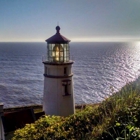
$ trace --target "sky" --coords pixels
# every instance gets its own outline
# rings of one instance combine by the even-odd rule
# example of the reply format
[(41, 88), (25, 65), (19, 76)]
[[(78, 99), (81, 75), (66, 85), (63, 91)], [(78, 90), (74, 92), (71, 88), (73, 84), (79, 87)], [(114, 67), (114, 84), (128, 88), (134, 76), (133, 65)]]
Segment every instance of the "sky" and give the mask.
[(140, 0), (0, 0), (0, 42), (43, 42), (50, 37), (56, 33), (55, 27), (58, 25), (61, 27), (60, 33), (72, 41), (104, 41), (140, 41)]

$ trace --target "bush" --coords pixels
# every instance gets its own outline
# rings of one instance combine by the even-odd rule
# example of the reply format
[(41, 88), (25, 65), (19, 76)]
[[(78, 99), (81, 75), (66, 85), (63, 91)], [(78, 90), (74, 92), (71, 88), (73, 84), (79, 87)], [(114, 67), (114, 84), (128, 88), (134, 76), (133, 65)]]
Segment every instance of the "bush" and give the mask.
[(15, 131), (15, 135), (12, 140), (68, 140), (102, 140), (100, 139), (109, 140), (122, 140), (120, 139), (129, 140), (136, 140), (140, 139), (140, 97), (139, 90), (135, 84), (131, 82), (131, 84), (126, 85), (121, 91), (113, 95), (107, 99), (105, 100), (97, 106), (88, 106), (84, 109), (81, 111), (79, 111), (73, 115), (70, 116), (65, 118), (56, 116), (45, 116), (40, 119), (33, 124), (28, 124), (23, 128)]
[(40, 140), (44, 138), (44, 134), (46, 131), (47, 127), (51, 126), (51, 125), (56, 123), (57, 122), (61, 121), (63, 118), (56, 116), (43, 116), (43, 117), (36, 121), (35, 123), (31, 124), (26, 124), (26, 126), (24, 128), (16, 130), (14, 134), (15, 136), (11, 139), (14, 140)]

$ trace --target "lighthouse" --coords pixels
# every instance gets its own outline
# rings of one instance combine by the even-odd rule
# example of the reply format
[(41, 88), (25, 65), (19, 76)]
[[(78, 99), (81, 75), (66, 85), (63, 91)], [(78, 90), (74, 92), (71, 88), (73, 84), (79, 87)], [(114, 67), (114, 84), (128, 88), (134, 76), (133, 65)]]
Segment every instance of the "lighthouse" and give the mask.
[(43, 109), (46, 115), (47, 115), (68, 116), (72, 114), (74, 114), (75, 110), (74, 100), (73, 85), (73, 79), (72, 66), (73, 62), (74, 61), (70, 60), (70, 48), (69, 44), (70, 40), (60, 34), (60, 28), (58, 25), (56, 28), (56, 34), (49, 38), (45, 40), (47, 43), (47, 59), (43, 61), (44, 65), (44, 86), (43, 105)]

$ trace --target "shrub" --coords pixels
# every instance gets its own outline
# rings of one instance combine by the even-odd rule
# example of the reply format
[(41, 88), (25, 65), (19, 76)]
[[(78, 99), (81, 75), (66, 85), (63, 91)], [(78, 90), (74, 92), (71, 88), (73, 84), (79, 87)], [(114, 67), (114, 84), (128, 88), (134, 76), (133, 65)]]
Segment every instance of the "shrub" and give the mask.
[(43, 117), (36, 121), (35, 123), (31, 124), (26, 124), (26, 126), (24, 128), (16, 130), (14, 135), (16, 135), (11, 139), (14, 140), (37, 140), (41, 139), (40, 140), (44, 138), (44, 133), (46, 132), (46, 128), (53, 124), (62, 120), (63, 118), (56, 116), (43, 116)]
[(15, 135), (12, 140), (68, 140), (89, 140), (102, 140), (100, 139), (109, 140), (122, 140), (120, 139), (129, 140), (136, 140), (140, 139), (140, 97), (138, 85), (131, 83), (132, 84), (127, 84), (121, 91), (113, 95), (105, 100), (97, 106), (88, 106), (84, 109), (82, 111), (78, 111), (77, 113), (65, 118), (56, 116), (45, 116), (40, 119), (33, 124), (28, 124), (23, 128), (15, 131)]

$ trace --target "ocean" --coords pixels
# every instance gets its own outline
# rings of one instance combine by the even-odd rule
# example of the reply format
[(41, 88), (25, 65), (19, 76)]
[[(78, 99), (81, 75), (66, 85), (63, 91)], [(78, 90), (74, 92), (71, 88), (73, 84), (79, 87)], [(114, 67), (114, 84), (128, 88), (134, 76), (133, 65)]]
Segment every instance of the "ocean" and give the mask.
[[(111, 95), (115, 92), (119, 91), (125, 84), (135, 80), (140, 74), (140, 42), (129, 43), (131, 42), (118, 42), (114, 43), (110, 42), (102, 42), (94, 43), (80, 42), (78, 43), (70, 43), (70, 49), (71, 59), (74, 60), (73, 68), (74, 78), (74, 95), (76, 104), (87, 104), (96, 103), (100, 102)], [(27, 105), (38, 104), (42, 104), (44, 79), (43, 75), (44, 71), (44, 66), (42, 62), (42, 57), (47, 54), (47, 49), (45, 41), (44, 43), (0, 43), (0, 102), (4, 103), (4, 108), (11, 107)]]

